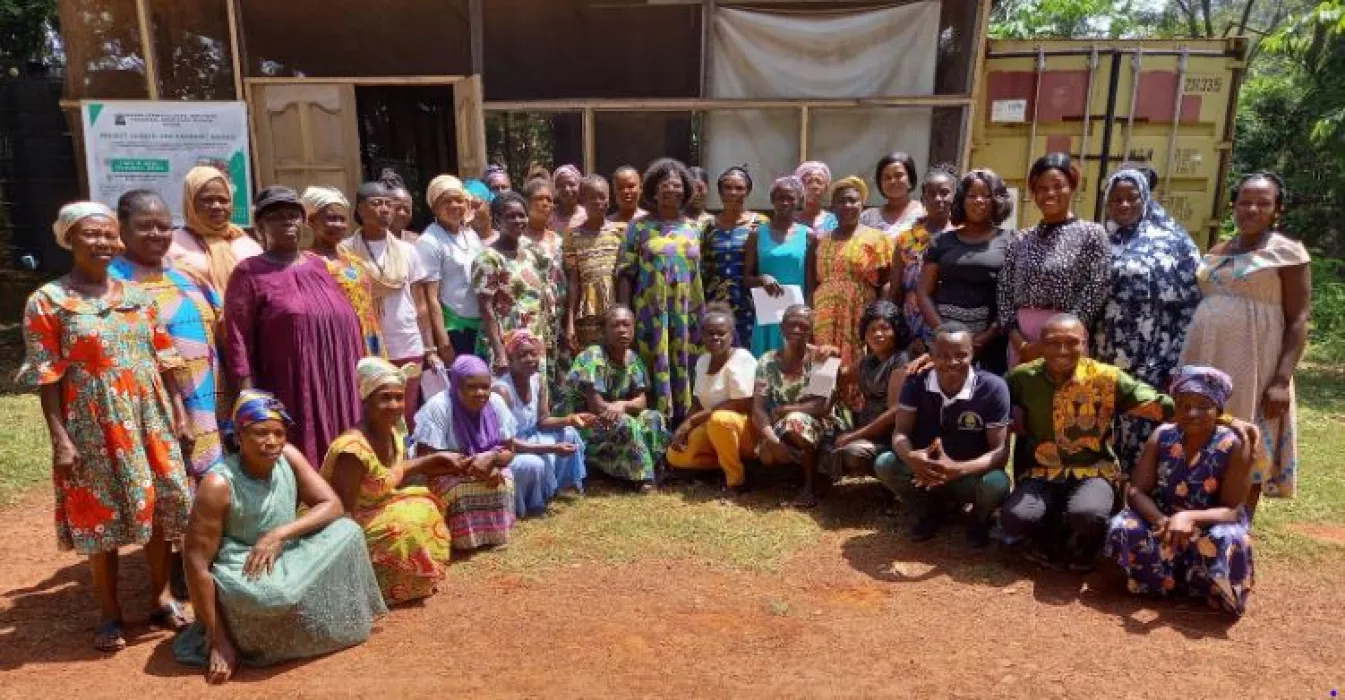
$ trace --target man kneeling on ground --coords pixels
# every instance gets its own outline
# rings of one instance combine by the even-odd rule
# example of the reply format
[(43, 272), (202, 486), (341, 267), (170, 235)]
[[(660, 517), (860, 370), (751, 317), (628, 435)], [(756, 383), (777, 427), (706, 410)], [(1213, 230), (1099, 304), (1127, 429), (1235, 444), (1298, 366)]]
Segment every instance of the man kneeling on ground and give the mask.
[(912, 375), (903, 385), (898, 405), (892, 452), (883, 453), (874, 465), (877, 476), (913, 510), (917, 520), (910, 532), (911, 541), (925, 541), (935, 536), (949, 510), (973, 504), (973, 520), (967, 532), (968, 540), (977, 547), (988, 545), (991, 518), (1009, 492), (1009, 479), (1004, 469), (1009, 453), (1010, 397), (1006, 382), (994, 374), (973, 368), (974, 349), (972, 332), (960, 323), (948, 322), (936, 329), (932, 357), (934, 368)]

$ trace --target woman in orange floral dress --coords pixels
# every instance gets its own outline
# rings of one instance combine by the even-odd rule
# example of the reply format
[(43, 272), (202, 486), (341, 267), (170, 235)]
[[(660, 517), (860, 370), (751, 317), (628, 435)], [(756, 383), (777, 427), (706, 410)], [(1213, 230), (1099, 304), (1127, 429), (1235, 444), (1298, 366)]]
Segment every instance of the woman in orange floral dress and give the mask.
[(838, 348), (844, 368), (854, 367), (861, 358), (864, 347), (859, 331), (859, 321), (865, 307), (877, 299), (884, 283), (889, 282), (893, 259), (893, 242), (885, 233), (858, 223), (868, 194), (867, 187), (861, 178), (851, 176), (837, 181), (832, 187), (832, 210), (839, 222), (834, 231), (816, 237), (810, 242), (806, 267), (810, 304), (815, 310), (814, 343)]
[(100, 651), (116, 651), (126, 646), (117, 592), (118, 548), (144, 544), (149, 566), (153, 624), (177, 631), (188, 623), (168, 589), (172, 540), (179, 538), (185, 529), (191, 501), (181, 444), (190, 448), (192, 433), (174, 373), (185, 366), (159, 319), (153, 298), (138, 286), (109, 278), (108, 267), (122, 248), (116, 216), (103, 204), (80, 202), (64, 206), (53, 229), (58, 244), (72, 251), (75, 268), (67, 275), (38, 289), (29, 297), (23, 318), (27, 357), (18, 378), (38, 388), (51, 442), (58, 547), (88, 556), (101, 617), (93, 644)]

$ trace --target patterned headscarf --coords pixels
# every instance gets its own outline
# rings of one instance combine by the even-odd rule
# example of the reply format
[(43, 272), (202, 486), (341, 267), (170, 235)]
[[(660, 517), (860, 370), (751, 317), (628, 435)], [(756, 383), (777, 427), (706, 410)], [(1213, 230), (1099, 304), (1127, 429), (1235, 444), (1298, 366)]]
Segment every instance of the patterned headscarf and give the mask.
[(272, 420), (277, 420), (289, 427), (293, 422), (282, 403), (271, 393), (254, 389), (248, 389), (241, 392), (235, 401), (232, 413), (232, 419), (234, 430), (240, 430), (256, 423)]
[(828, 165), (820, 161), (808, 161), (799, 165), (794, 172), (794, 176), (802, 182), (808, 174), (815, 172), (820, 172), (828, 185), (832, 182), (832, 174)]
[(415, 363), (410, 363), (400, 368), (383, 358), (371, 356), (363, 358), (358, 362), (356, 369), (359, 397), (363, 400), (382, 388), (389, 385), (405, 386), (408, 380), (419, 376), (421, 372), (419, 365)]
[(207, 274), (213, 286), (222, 293), (226, 290), (229, 278), (238, 261), (230, 242), (246, 235), (242, 229), (231, 222), (226, 222), (222, 225), (215, 225), (205, 213), (196, 209), (195, 200), (197, 195), (207, 184), (217, 181), (223, 184), (232, 201), (233, 189), (226, 175), (214, 166), (196, 166), (189, 171), (184, 180), (184, 193), (183, 208), (187, 230), (198, 239), (208, 259), (208, 269), (200, 271)]
[(53, 233), (57, 244), (70, 251), (71, 245), (68, 239), (69, 232), (77, 224), (84, 219), (97, 216), (102, 216), (116, 222), (118, 217), (111, 209), (102, 203), (90, 201), (80, 201), (66, 204), (60, 209), (57, 219), (52, 226)]
[(464, 194), (465, 190), (462, 182), (455, 176), (444, 174), (433, 178), (427, 188), (426, 202), (433, 211), (439, 198), (447, 194)]
[(1229, 375), (1218, 369), (1212, 367), (1189, 365), (1180, 368), (1173, 380), (1170, 394), (1195, 393), (1210, 399), (1222, 412), (1233, 391), (1232, 381)]
[(787, 175), (774, 180), (769, 191), (769, 195), (772, 199), (776, 192), (782, 189), (788, 189), (792, 191), (801, 199), (804, 195), (804, 185), (798, 177), (791, 175)]
[(468, 456), (493, 450), (502, 443), (498, 418), (488, 404), (485, 410), (473, 413), (460, 398), (459, 388), (468, 378), (478, 376), (490, 376), (490, 368), (480, 357), (459, 354), (449, 369), (450, 397), (452, 405), (452, 432), (461, 451)]
[(844, 189), (855, 189), (860, 193), (860, 202), (866, 202), (869, 198), (869, 190), (867, 185), (863, 179), (856, 175), (852, 175), (843, 178), (835, 182), (830, 189), (831, 196), (834, 197), (837, 192)]
[(503, 342), (507, 357), (513, 357), (518, 350), (525, 345), (530, 345), (541, 351), (543, 348), (542, 340), (526, 328), (517, 328), (506, 333)]
[[(1103, 194), (1103, 203), (1109, 201), (1110, 194), (1116, 185), (1123, 182), (1134, 186), (1139, 193), (1141, 213), (1137, 223), (1127, 228), (1141, 227), (1146, 221), (1151, 200), (1151, 192), (1148, 185), (1148, 178), (1137, 170), (1125, 169), (1113, 174), (1107, 181)], [(1110, 233), (1122, 228), (1113, 221), (1107, 218), (1104, 223)]]
[(311, 216), (326, 207), (337, 203), (349, 210), (351, 204), (341, 191), (335, 188), (319, 186), (310, 186), (303, 191), (300, 200), (307, 216)]

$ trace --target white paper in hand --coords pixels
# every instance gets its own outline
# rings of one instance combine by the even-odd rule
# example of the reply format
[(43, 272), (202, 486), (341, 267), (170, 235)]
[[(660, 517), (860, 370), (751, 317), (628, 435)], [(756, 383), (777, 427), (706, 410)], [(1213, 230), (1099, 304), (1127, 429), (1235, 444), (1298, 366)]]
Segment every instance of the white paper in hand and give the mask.
[(837, 386), (841, 362), (840, 358), (830, 358), (819, 367), (815, 368), (804, 391), (805, 396), (830, 397)]
[(785, 310), (791, 306), (804, 304), (804, 297), (802, 288), (797, 285), (782, 285), (784, 293), (781, 297), (773, 297), (762, 287), (752, 287), (751, 292), (756, 313), (756, 320), (758, 325), (777, 325), (782, 322)]

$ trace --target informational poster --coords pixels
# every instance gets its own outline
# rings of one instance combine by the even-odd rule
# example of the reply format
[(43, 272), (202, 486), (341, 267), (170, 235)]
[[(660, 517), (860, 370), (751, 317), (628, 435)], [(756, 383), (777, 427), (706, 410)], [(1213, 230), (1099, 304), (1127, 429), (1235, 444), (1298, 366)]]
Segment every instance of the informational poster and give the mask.
[(113, 206), (125, 191), (141, 188), (155, 190), (163, 197), (172, 212), (175, 225), (183, 224), (182, 198), (185, 176), (196, 165), (213, 165), (227, 175), (234, 190), (233, 222), (241, 226), (249, 225), (252, 200), (250, 176), (248, 112), (244, 102), (107, 101), (83, 101), (81, 105), (87, 178), (91, 199)]

